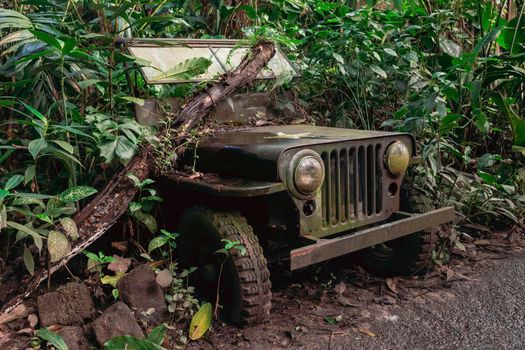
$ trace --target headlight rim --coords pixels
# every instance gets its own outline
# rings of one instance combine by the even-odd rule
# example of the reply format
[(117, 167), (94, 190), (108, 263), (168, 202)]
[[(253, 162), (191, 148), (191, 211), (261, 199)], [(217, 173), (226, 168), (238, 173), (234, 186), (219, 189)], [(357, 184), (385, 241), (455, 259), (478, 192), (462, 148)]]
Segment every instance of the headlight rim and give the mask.
[[(411, 154), (409, 146), (401, 140), (395, 140), (388, 145), (385, 152), (384, 159), (385, 167), (388, 171), (391, 176), (395, 178), (398, 178), (406, 174), (408, 167), (410, 164), (410, 160)], [(397, 145), (401, 145), (405, 148), (406, 152), (406, 165), (404, 166), (404, 170), (400, 171), (401, 172), (396, 172), (392, 170), (391, 159), (393, 148)]]
[[(286, 173), (286, 183), (287, 189), (291, 192), (293, 196), (299, 199), (310, 199), (314, 197), (318, 192), (322, 186), (325, 176), (325, 169), (324, 164), (321, 158), (318, 153), (310, 149), (303, 149), (296, 153), (291, 159), (287, 168)], [(322, 176), (320, 183), (316, 190), (310, 193), (304, 193), (296, 187), (295, 179), (295, 175), (298, 167), (301, 162), (305, 159), (311, 157), (318, 161), (320, 166), (321, 166)]]

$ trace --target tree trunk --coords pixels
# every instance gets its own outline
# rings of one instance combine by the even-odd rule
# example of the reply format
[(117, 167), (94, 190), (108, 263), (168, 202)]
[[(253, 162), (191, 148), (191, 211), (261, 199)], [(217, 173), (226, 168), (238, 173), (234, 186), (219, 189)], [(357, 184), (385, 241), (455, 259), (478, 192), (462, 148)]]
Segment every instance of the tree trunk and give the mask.
[[(7, 302), (0, 308), (0, 313), (6, 313), (10, 311), (33, 293), (43, 281), (83, 250), (104, 234), (126, 211), (129, 203), (135, 196), (138, 189), (127, 175), (130, 173), (136, 176), (141, 181), (149, 177), (152, 172), (154, 163), (152, 157), (153, 149), (152, 145), (147, 145), (120, 171), (115, 174), (103, 190), (84, 208), (73, 218), (77, 226), (80, 238), (73, 244), (71, 252), (60, 260), (50, 265), (49, 269), (41, 268), (36, 271), (33, 277), (22, 281), (12, 281), (20, 285), (14, 291), (20, 294), (6, 298)], [(210, 84), (202, 91), (195, 94), (179, 112), (172, 127), (179, 128), (178, 135), (181, 139), (205, 117), (206, 117), (214, 106), (240, 88), (250, 84), (257, 76), (261, 70), (275, 54), (274, 43), (264, 41), (254, 45), (235, 70), (224, 75), (217, 82)], [(9, 275), (9, 271), (0, 278), (2, 282), (0, 289), (8, 288), (8, 284), (5, 278)]]

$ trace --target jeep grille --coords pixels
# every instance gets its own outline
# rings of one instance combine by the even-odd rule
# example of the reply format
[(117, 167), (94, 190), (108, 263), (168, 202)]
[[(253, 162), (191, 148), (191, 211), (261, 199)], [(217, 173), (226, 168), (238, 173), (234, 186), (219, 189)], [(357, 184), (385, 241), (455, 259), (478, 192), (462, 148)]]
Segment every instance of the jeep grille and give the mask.
[(343, 225), (351, 221), (359, 226), (368, 222), (375, 221), (382, 210), (383, 198), (383, 184), (382, 180), (383, 168), (383, 147), (381, 143), (375, 143), (356, 146), (336, 148), (330, 151), (323, 151), (321, 155), (325, 168), (325, 179), (321, 189), (322, 215), (322, 227), (325, 228), (330, 226)]

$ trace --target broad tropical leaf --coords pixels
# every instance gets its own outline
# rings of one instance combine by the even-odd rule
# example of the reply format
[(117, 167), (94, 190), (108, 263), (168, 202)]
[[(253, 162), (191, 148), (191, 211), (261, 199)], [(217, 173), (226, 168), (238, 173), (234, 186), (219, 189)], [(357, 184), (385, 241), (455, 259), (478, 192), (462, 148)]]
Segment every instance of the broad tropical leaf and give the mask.
[(71, 250), (71, 246), (68, 239), (65, 235), (58, 231), (51, 231), (48, 235), (48, 240), (47, 245), (50, 256), (50, 262), (52, 263), (58, 261), (63, 257), (68, 254)]
[(87, 186), (76, 186), (68, 189), (61, 193), (59, 197), (62, 202), (69, 203), (75, 202), (90, 196), (98, 192), (95, 188)]
[(211, 303), (204, 303), (195, 314), (192, 319), (189, 330), (189, 336), (191, 340), (196, 340), (202, 337), (208, 330), (211, 324), (212, 316), (212, 307)]
[(78, 239), (79, 238), (78, 229), (76, 224), (73, 219), (72, 219), (68, 217), (60, 218), (60, 222), (63, 229), (66, 234), (74, 241)]
[(200, 57), (185, 60), (171, 69), (155, 78), (152, 80), (159, 80), (168, 78), (176, 80), (188, 80), (193, 78), (201, 74), (205, 73), (212, 62), (208, 59)]
[(166, 349), (148, 340), (135, 337), (131, 336), (119, 336), (112, 339), (104, 344), (104, 350), (124, 350), (122, 349), (131, 350), (166, 350)]
[(46, 341), (51, 345), (55, 347), (58, 350), (68, 350), (68, 348), (64, 341), (64, 339), (59, 335), (51, 331), (47, 328), (42, 328), (37, 331), (37, 336), (42, 339)]

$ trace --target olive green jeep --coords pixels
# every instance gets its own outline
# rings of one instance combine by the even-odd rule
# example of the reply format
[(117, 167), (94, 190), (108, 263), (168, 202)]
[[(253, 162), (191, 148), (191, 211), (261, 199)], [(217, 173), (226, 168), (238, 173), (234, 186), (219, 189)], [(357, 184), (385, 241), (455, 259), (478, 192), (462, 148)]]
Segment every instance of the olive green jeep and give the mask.
[[(221, 314), (233, 324), (243, 325), (261, 322), (271, 312), (271, 282), (266, 260), (286, 262), (292, 271), (355, 251), (361, 265), (373, 272), (383, 275), (411, 274), (423, 269), (430, 260), (435, 238), (434, 228), (453, 220), (454, 209), (450, 207), (435, 209), (424, 194), (415, 189), (406, 175), (410, 165), (417, 162), (415, 140), (410, 134), (301, 125), (273, 125), (228, 129), (202, 139), (178, 161), (196, 170), (197, 176), (182, 174), (171, 175), (163, 181), (162, 190), (166, 200), (161, 214), (169, 228), (179, 233), (177, 258), (182, 267), (198, 267), (189, 279), (203, 299), (221, 304)], [(220, 73), (234, 60), (230, 52), (237, 42), (226, 40), (178, 40), (159, 46), (145, 40), (130, 42), (127, 49), (134, 55), (150, 60), (155, 69), (143, 73), (148, 83), (177, 83), (159, 74), (188, 57), (206, 56), (219, 63), (210, 67), (213, 74)], [(272, 99), (264, 94), (232, 96), (217, 106), (211, 116), (216, 122), (240, 124), (263, 115), (267, 120), (275, 116)], [(177, 100), (146, 100), (144, 107), (137, 106), (137, 118), (144, 123), (156, 123), (164, 105), (177, 108)], [(269, 64), (271, 74), (286, 72), (297, 74), (281, 52)], [(229, 243), (233, 248), (224, 255), (224, 246)]]

